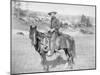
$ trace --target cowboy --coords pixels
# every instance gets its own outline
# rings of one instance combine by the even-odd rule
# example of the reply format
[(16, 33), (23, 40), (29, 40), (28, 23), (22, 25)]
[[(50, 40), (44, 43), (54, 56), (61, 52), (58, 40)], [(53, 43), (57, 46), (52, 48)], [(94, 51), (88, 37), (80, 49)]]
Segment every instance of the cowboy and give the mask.
[(58, 19), (56, 17), (57, 12), (49, 12), (48, 14), (51, 18), (51, 27), (50, 25), (51, 31), (52, 31), (56, 29), (59, 29), (60, 27), (60, 23)]
[[(54, 31), (57, 31), (59, 34), (60, 23), (58, 19), (56, 17), (57, 12), (49, 12), (48, 14), (51, 18), (51, 22), (50, 20), (51, 24), (50, 29), (48, 33), (50, 34), (51, 33)], [(56, 43), (52, 43), (52, 39), (50, 37), (49, 39), (49, 48), (51, 53), (49, 54), (52, 55), (56, 49), (57, 52), (56, 45), (55, 47), (50, 45), (54, 45)], [(52, 35), (51, 36), (52, 38)]]

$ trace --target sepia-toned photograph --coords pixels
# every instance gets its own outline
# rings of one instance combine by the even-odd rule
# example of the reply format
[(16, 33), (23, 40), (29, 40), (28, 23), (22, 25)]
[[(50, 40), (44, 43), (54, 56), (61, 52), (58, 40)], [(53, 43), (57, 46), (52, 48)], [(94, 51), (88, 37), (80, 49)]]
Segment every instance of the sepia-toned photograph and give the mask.
[(31, 1), (25, 1), (15, 0), (11, 0), (11, 8), (10, 6), (11, 12), (11, 60), (11, 74), (16, 74), (41, 73), (58, 72), (62, 72), (84, 70), (95, 70), (96, 68), (96, 6), (94, 5), (80, 5), (76, 4), (58, 3), (41, 2)]

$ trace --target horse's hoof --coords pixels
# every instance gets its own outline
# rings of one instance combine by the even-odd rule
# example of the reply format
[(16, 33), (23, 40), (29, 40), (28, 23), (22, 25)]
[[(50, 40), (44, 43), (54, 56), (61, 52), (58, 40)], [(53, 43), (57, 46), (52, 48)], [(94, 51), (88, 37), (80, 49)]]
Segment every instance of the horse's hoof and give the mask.
[(66, 70), (68, 66), (68, 63), (66, 63), (64, 67)]
[(49, 71), (49, 67), (46, 66), (43, 68), (45, 72), (48, 72)]
[(73, 69), (73, 66), (70, 66), (69, 69)]

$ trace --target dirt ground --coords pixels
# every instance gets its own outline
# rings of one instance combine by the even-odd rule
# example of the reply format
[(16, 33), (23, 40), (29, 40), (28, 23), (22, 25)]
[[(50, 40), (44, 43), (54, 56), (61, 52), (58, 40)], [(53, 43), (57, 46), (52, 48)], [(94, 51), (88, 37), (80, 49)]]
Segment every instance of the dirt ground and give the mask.
[[(43, 66), (40, 64), (41, 60), (40, 56), (39, 55), (34, 49), (34, 48), (31, 44), (31, 42), (29, 38), (28, 39), (28, 34), (29, 33), (23, 32), (27, 34), (23, 35), (16, 34), (18, 30), (16, 31), (14, 30), (12, 34), (12, 73), (22, 73), (37, 72), (43, 72), (44, 70), (43, 71)], [(75, 59), (75, 64), (73, 69), (71, 70), (87, 69), (91, 69), (95, 68), (95, 39), (94, 35), (77, 35), (79, 36), (74, 36), (76, 47), (76, 53), (77, 57)], [(58, 71), (65, 70), (64, 65), (65, 64), (60, 64), (55, 67), (50, 69), (50, 71)]]

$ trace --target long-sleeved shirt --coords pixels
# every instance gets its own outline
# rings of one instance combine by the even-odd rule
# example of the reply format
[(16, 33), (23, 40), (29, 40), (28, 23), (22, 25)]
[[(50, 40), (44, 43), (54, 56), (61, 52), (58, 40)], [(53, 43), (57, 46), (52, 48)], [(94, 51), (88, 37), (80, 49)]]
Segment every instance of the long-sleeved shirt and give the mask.
[(51, 18), (51, 28), (59, 29), (60, 27), (60, 23), (58, 19), (54, 16)]

